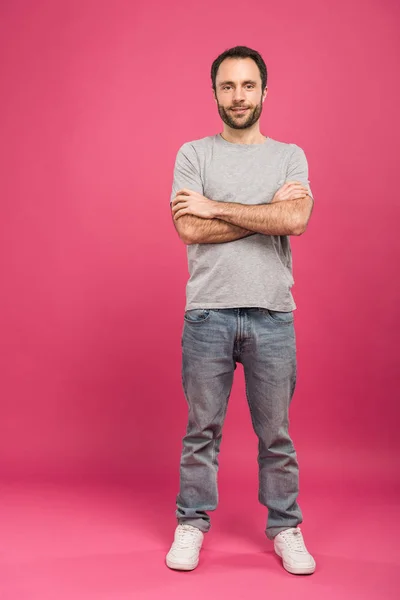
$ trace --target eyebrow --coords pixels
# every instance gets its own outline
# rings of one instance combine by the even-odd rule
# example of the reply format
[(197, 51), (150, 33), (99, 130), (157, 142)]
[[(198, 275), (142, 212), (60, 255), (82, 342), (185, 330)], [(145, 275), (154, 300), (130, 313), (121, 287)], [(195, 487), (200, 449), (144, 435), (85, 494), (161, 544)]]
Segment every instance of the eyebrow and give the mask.
[[(224, 81), (219, 84), (220, 87), (224, 85), (234, 85), (236, 84), (232, 81)], [(257, 83), (256, 81), (252, 80), (247, 80), (243, 82), (243, 85), (251, 84), (256, 85)]]

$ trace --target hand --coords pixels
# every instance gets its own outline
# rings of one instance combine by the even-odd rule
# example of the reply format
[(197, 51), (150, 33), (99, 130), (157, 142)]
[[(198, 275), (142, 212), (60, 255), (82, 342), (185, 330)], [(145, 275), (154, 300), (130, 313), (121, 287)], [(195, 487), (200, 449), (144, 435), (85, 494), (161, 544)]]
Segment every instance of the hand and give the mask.
[(199, 217), (205, 219), (213, 219), (216, 213), (215, 208), (216, 202), (205, 197), (199, 193), (185, 188), (177, 192), (177, 194), (172, 202), (172, 211), (174, 220), (176, 221), (181, 217), (187, 214)]
[(289, 200), (294, 200), (304, 198), (309, 193), (307, 188), (299, 182), (295, 181), (286, 182), (275, 194), (271, 202), (272, 203)]

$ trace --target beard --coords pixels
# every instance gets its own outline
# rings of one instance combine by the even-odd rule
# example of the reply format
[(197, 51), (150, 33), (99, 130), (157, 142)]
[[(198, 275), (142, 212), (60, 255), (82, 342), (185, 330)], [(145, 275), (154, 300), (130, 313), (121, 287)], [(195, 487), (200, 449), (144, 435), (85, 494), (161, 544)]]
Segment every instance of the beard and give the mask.
[[(227, 109), (220, 105), (217, 99), (218, 112), (220, 116), (224, 123), (233, 129), (245, 129), (250, 127), (256, 123), (259, 119), (261, 115), (262, 111), (263, 104), (261, 99), (259, 104), (254, 107), (249, 107), (249, 111), (243, 115), (239, 115), (235, 116), (235, 113), (230, 112), (232, 108), (238, 108), (243, 105), (235, 105)], [(243, 107), (247, 107), (244, 104)]]

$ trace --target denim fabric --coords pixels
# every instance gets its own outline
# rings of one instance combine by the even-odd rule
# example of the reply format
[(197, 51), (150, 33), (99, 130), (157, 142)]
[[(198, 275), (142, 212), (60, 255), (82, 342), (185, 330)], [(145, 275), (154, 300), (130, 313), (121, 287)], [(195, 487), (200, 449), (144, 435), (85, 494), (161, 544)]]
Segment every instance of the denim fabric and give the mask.
[(266, 535), (270, 539), (286, 528), (297, 526), (303, 519), (298, 503), (298, 464), (295, 450), (288, 432), (288, 410), (296, 384), (296, 347), (293, 312), (280, 312), (258, 308), (232, 308), (228, 309), (196, 309), (185, 312), (182, 340), (182, 382), (189, 409), (187, 430), (183, 442), (180, 470), (180, 489), (177, 499), (177, 516), (179, 523), (188, 523), (206, 532), (210, 529), (210, 518), (207, 512), (215, 509), (218, 502), (217, 473), (222, 430), (237, 362), (244, 367), (247, 397), (254, 431), (258, 437), (259, 501), (268, 508)]

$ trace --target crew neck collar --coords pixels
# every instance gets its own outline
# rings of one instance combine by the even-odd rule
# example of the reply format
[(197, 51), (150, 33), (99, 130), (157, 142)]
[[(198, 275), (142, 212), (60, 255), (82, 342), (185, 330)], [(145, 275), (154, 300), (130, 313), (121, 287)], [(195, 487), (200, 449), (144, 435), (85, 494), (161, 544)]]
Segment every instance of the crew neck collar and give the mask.
[(266, 138), (262, 143), (249, 144), (245, 144), (233, 142), (230, 142), (224, 139), (220, 133), (215, 135), (218, 142), (227, 147), (240, 148), (257, 148), (266, 146), (269, 142), (271, 138), (267, 137)]

